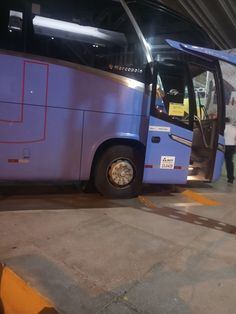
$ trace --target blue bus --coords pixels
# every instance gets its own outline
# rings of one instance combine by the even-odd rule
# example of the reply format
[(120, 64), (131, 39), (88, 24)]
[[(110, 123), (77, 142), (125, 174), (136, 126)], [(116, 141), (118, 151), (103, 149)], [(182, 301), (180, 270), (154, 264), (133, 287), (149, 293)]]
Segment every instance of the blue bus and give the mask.
[[(134, 197), (139, 193), (143, 183), (166, 184), (185, 184), (187, 180), (214, 181), (219, 178), (224, 154), (224, 100), (221, 74), (217, 56), (213, 55), (214, 50), (197, 48), (173, 41), (165, 42), (160, 30), (162, 21), (158, 24), (161, 16), (155, 4), (150, 5), (150, 1), (131, 2), (104, 0), (99, 1), (99, 7), (95, 0), (82, 0), (77, 2), (80, 7), (70, 19), (65, 9), (64, 15), (55, 8), (54, 16), (44, 12), (43, 5), (35, 4), (25, 7), (6, 1), (1, 11), (0, 70), (0, 181), (93, 181), (98, 191), (105, 196), (114, 197)], [(172, 22), (177, 20), (177, 16), (172, 16)], [(166, 12), (166, 21), (170, 17)]]

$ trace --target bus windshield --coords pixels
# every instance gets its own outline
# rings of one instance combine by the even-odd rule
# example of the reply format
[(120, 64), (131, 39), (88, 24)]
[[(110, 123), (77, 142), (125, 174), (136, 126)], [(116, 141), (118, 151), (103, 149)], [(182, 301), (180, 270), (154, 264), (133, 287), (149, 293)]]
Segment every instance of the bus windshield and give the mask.
[(154, 59), (159, 60), (171, 54), (173, 55), (176, 54), (176, 50), (171, 50), (169, 46), (166, 42), (166, 38), (179, 38), (180, 41), (185, 42), (196, 44), (196, 42), (199, 42), (199, 45), (205, 46), (209, 45), (209, 40), (206, 39), (206, 35), (195, 25), (191, 21), (191, 24), (187, 19), (185, 20), (182, 15), (181, 17), (156, 3), (145, 0), (140, 1), (136, 1), (128, 2), (128, 5), (146, 40), (151, 50)]

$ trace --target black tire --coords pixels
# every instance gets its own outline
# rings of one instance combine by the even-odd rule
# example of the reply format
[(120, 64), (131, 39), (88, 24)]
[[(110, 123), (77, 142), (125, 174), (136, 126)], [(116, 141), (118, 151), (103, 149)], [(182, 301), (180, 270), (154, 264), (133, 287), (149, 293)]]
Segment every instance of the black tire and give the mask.
[(140, 191), (142, 183), (143, 172), (144, 162), (144, 154), (143, 149), (138, 149), (137, 147), (133, 147), (126, 145), (117, 145), (109, 147), (105, 150), (98, 160), (95, 166), (94, 177), (94, 182), (97, 189), (101, 194), (107, 197), (118, 198), (130, 198), (134, 197), (138, 195)]

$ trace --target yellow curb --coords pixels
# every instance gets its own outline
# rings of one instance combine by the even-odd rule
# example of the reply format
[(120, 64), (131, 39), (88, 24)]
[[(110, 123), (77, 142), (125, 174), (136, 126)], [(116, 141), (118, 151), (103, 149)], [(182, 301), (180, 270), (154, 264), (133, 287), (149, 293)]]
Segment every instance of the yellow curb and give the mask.
[(22, 279), (8, 267), (0, 264), (0, 313), (2, 309), (3, 314), (59, 314), (59, 313), (52, 304), (35, 290), (31, 287)]
[(198, 193), (187, 189), (188, 190), (184, 190), (181, 194), (201, 204), (211, 206), (215, 206), (220, 205), (222, 204), (218, 202), (205, 197)]

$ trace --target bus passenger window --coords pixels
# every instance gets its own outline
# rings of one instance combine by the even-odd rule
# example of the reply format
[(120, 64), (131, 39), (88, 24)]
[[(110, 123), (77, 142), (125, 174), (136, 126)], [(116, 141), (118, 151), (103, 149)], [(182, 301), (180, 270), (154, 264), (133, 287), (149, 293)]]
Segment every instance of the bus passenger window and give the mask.
[(8, 26), (9, 32), (18, 31), (22, 32), (23, 15), (23, 13), (22, 12), (10, 10), (9, 18), (9, 22)]
[(22, 7), (16, 4), (14, 5), (10, 5), (10, 3), (7, 7), (7, 4), (0, 8), (0, 34), (1, 38), (0, 43), (0, 48), (2, 49), (16, 51), (24, 51), (25, 46), (24, 48), (23, 26), (23, 19), (24, 17)]
[(53, 15), (47, 11), (48, 9), (46, 5), (41, 4), (40, 15), (34, 15), (32, 21), (34, 38), (31, 47), (31, 52), (72, 62), (81, 64), (142, 81), (144, 80), (143, 67), (146, 61), (143, 51), (132, 24), (124, 10), (121, 3), (108, 0), (103, 0), (99, 1), (99, 7), (96, 0), (81, 0), (76, 5), (76, 10), (73, 10), (73, 3), (70, 4), (72, 10), (76, 15), (72, 17), (58, 14), (60, 5), (58, 3), (58, 9)]

